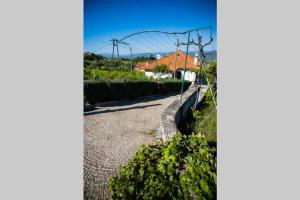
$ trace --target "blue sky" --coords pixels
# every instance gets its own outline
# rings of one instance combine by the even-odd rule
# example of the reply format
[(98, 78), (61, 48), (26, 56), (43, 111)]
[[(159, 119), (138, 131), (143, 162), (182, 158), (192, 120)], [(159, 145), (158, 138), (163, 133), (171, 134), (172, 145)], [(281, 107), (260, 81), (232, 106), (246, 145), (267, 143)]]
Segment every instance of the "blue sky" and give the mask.
[[(147, 30), (178, 31), (185, 31), (194, 28), (212, 25), (214, 42), (207, 50), (212, 50), (216, 49), (216, 0), (153, 0), (149, 1), (137, 0), (84, 0), (84, 51), (99, 53), (111, 53), (112, 49), (112, 44), (108, 41), (113, 38), (119, 39), (127, 35), (138, 31)], [(175, 36), (153, 33), (140, 35), (131, 38), (126, 41), (131, 44), (134, 53), (174, 51), (176, 47), (174, 44), (177, 38), (182, 42), (186, 42), (187, 36)], [(119, 50), (121, 55), (129, 53), (128, 47), (124, 45), (120, 45)], [(204, 40), (208, 39), (209, 30), (199, 32), (203, 35)], [(196, 39), (196, 32), (191, 36)], [(185, 50), (185, 46), (180, 49)], [(192, 50), (196, 47), (191, 47)]]

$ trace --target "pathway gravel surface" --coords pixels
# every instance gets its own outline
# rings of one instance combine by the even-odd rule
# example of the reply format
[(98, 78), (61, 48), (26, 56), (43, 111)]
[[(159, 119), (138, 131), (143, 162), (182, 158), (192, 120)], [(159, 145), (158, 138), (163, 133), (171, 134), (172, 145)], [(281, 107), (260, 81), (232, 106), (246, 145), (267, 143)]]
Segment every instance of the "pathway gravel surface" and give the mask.
[(128, 160), (134, 156), (136, 152), (142, 144), (149, 144), (153, 142), (155, 136), (150, 134), (158, 129), (160, 122), (160, 116), (164, 109), (173, 102), (177, 98), (181, 98), (177, 95), (170, 95), (166, 96), (150, 96), (141, 98), (134, 100), (126, 100), (104, 103), (100, 104), (94, 111), (86, 112), (84, 114), (84, 195), (85, 199), (109, 199), (109, 194), (107, 188), (108, 178), (116, 175), (118, 170), (121, 165), (125, 164)]

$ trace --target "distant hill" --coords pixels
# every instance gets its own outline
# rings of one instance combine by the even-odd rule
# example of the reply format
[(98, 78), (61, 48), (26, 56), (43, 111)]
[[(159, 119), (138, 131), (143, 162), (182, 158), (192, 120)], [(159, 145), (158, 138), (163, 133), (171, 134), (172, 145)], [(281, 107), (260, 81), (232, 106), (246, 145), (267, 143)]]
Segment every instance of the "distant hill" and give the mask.
[[(151, 55), (156, 57), (157, 54), (160, 54), (161, 57), (165, 56), (173, 52), (155, 52), (153, 53), (142, 53), (132, 54), (133, 58), (138, 57), (150, 57)], [(209, 52), (205, 52), (206, 56), (206, 58), (208, 62), (212, 60), (217, 60), (217, 51), (207, 51)], [(130, 58), (130, 55), (126, 54), (128, 55), (120, 55), (121, 58)], [(110, 57), (111, 55), (112, 54), (104, 53), (105, 54), (100, 54), (106, 57)], [(192, 51), (188, 53), (190, 54), (188, 55), (190, 55), (194, 56), (196, 52), (197, 51)]]
[(207, 61), (217, 60), (217, 51), (208, 51), (210, 52), (206, 52), (206, 57)]
[[(209, 52), (205, 52), (206, 57), (206, 61), (211, 62), (209, 61), (216, 60), (217, 60), (217, 51), (207, 51)], [(188, 53), (190, 54), (188, 55), (190, 55), (194, 56), (196, 52), (197, 51), (192, 51)]]

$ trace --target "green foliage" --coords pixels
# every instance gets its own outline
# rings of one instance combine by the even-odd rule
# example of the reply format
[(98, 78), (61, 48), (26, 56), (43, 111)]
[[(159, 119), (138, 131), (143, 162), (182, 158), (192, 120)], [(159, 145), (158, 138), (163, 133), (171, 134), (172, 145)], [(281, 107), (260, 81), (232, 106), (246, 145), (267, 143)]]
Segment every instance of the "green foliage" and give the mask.
[(138, 151), (133, 159), (128, 162), (128, 164), (122, 167), (118, 176), (109, 180), (109, 187), (112, 199), (216, 199), (216, 162), (211, 153), (204, 135), (199, 134), (187, 136), (178, 133), (166, 143), (161, 142), (148, 146), (144, 146)]
[(197, 74), (198, 74), (198, 71), (199, 73), (201, 68), (190, 68), (189, 71), (194, 72)]
[(216, 82), (217, 78), (217, 62), (215, 61), (211, 61), (208, 65), (208, 66), (201, 69), (201, 73), (204, 75), (205, 73), (207, 77), (210, 84), (212, 84)]
[(217, 62), (213, 60), (208, 65), (208, 66), (202, 69), (201, 70), (201, 75), (200, 73), (202, 83), (207, 83), (206, 78), (206, 76), (208, 80), (211, 85), (211, 88), (206, 92), (205, 96), (204, 100), (205, 98), (204, 104), (211, 105), (216, 103), (218, 103), (213, 101), (217, 101)]
[[(84, 92), (85, 100), (84, 98), (85, 105), (93, 105), (99, 102), (124, 99), (131, 99), (143, 96), (157, 94), (165, 94), (171, 92), (180, 92), (181, 81), (163, 80), (159, 82), (147, 77), (143, 72), (132, 70), (132, 63), (130, 59), (124, 58), (119, 59), (119, 60), (107, 58), (97, 55), (89, 53), (85, 53), (84, 56)], [(186, 90), (190, 84), (190, 83), (184, 85)], [(136, 58), (137, 60), (143, 58)]]
[(182, 126), (181, 131), (188, 134), (192, 133), (190, 132), (201, 133), (205, 135), (211, 147), (216, 147), (217, 139), (217, 112), (216, 108), (217, 98), (217, 89), (216, 62), (212, 61), (209, 66), (205, 68), (207, 75), (213, 82), (211, 82), (212, 86), (205, 94), (203, 99), (197, 109), (198, 110), (192, 109), (189, 113), (188, 118)]
[(112, 70), (106, 70), (95, 68), (86, 68), (88, 69), (84, 69), (84, 79), (87, 80), (122, 80), (126, 81), (135, 80), (146, 80), (149, 78), (142, 72), (134, 70), (132, 71)]
[(153, 71), (156, 73), (160, 73), (160, 69), (161, 71), (160, 66), (161, 65), (158, 65), (154, 67)]
[(154, 55), (149, 55), (151, 56), (140, 56), (133, 58), (133, 61), (136, 62), (147, 61), (151, 60), (155, 60), (156, 59)]
[(92, 53), (87, 52), (85, 53), (84, 54), (84, 69), (89, 69), (93, 68), (105, 70), (117, 70), (128, 71), (132, 70), (132, 62), (130, 59), (126, 58), (115, 59), (107, 58), (101, 55), (97, 55)]
[(93, 53), (86, 52), (85, 54), (84, 52), (84, 60), (95, 61), (103, 60), (105, 58), (101, 55), (97, 55)]
[(154, 55), (150, 55), (149, 58), (149, 60), (156, 60), (156, 57)]
[(127, 59), (122, 59), (118, 60), (105, 58), (106, 59), (100, 60), (94, 60), (92, 61), (88, 60), (84, 60), (84, 68), (96, 68), (104, 70), (117, 70), (128, 71), (132, 70), (132, 68), (131, 61)]
[(211, 104), (204, 103), (202, 106), (199, 110), (192, 110), (193, 114), (194, 122), (192, 131), (196, 133), (201, 133), (205, 135), (209, 143), (215, 146), (217, 141), (217, 112), (214, 104), (210, 103)]
[(92, 53), (84, 53), (84, 80), (123, 80), (127, 81), (132, 80), (144, 80), (149, 79), (145, 76), (143, 72), (132, 70), (132, 63), (130, 59), (124, 58), (118, 59), (120, 60), (114, 59), (106, 58), (100, 55), (96, 55)]
[[(160, 81), (142, 80), (125, 81), (113, 80), (102, 80), (98, 81), (84, 81), (84, 94), (87, 103), (93, 105), (99, 102), (114, 100), (127, 99), (132, 99), (143, 96), (149, 95), (160, 94), (164, 94), (172, 92), (179, 92), (181, 87), (181, 81), (169, 80)], [(187, 82), (184, 86), (184, 91), (190, 86), (191, 82)]]
[(154, 72), (157, 73), (167, 73), (168, 71), (168, 66), (165, 64), (160, 64), (162, 65), (158, 65), (154, 67)]
[(212, 88), (210, 89), (205, 93), (204, 98), (204, 99), (203, 103), (208, 106), (208, 105), (212, 105), (215, 106), (214, 101), (214, 100), (217, 101), (217, 93), (216, 89)]
[(193, 125), (192, 131), (197, 133), (201, 133), (205, 135), (209, 143), (215, 146), (217, 141), (217, 113), (214, 100), (215, 101), (217, 101), (217, 90), (216, 86), (217, 82), (217, 65), (216, 61), (211, 61), (207, 67), (203, 69), (208, 77), (209, 81), (213, 86), (205, 93), (204, 98), (200, 107), (198, 110), (192, 110), (193, 116)]

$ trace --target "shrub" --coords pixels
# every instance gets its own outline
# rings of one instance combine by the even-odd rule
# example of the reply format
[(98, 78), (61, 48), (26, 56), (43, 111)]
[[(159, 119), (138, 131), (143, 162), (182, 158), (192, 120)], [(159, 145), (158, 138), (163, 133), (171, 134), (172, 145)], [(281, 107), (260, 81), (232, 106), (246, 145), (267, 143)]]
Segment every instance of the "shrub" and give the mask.
[(158, 65), (154, 67), (154, 72), (157, 73), (167, 73), (168, 71), (168, 66), (165, 64), (160, 64), (162, 65)]
[(214, 104), (206, 104), (204, 103), (201, 108), (200, 110), (193, 110), (194, 123), (193, 124), (193, 132), (200, 132), (206, 136), (207, 140), (210, 145), (215, 147), (217, 142), (217, 112), (215, 107)]
[(97, 55), (93, 53), (87, 52), (85, 52), (84, 55), (84, 60), (95, 61), (103, 60), (105, 58), (101, 55)]
[(114, 177), (109, 180), (109, 187), (112, 199), (216, 199), (216, 164), (215, 159), (211, 153), (204, 135), (198, 134), (193, 134), (188, 136), (178, 133), (165, 144), (161, 142), (148, 146), (144, 146), (138, 151), (133, 159), (128, 162), (128, 164), (122, 167), (118, 176)]
[(117, 70), (110, 70), (95, 68), (85, 68), (84, 71), (84, 80), (123, 80), (127, 81), (132, 80), (146, 80), (148, 79), (143, 72), (138, 71), (134, 70), (133, 71)]
[[(165, 94), (171, 92), (180, 92), (181, 85), (181, 81), (170, 81), (168, 80), (159, 82), (155, 81), (145, 80), (138, 80), (134, 81), (84, 81), (84, 94), (86, 101), (90, 104), (95, 104), (99, 102), (114, 100), (127, 99), (132, 99), (143, 96), (158, 94)], [(184, 85), (185, 91), (191, 83), (187, 81)]]
[(106, 58), (102, 56), (94, 55), (89, 53), (85, 53), (84, 56), (84, 68), (102, 69), (109, 70), (124, 70), (131, 71), (132, 69), (132, 61), (128, 59), (122, 58), (118, 60), (116, 59)]
[[(206, 75), (209, 82), (211, 84), (215, 83), (217, 78), (217, 62), (215, 61), (211, 61), (208, 65), (208, 66), (203, 68), (200, 72), (201, 72), (201, 77), (206, 79), (205, 76)], [(206, 83), (206, 80), (205, 81)]]

